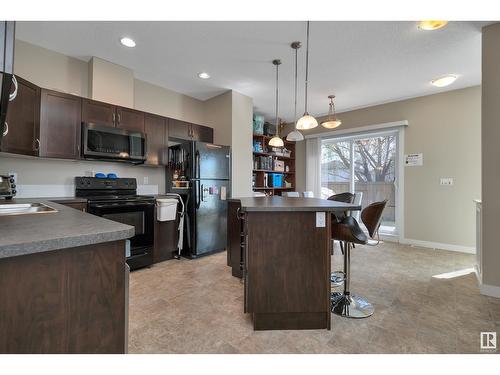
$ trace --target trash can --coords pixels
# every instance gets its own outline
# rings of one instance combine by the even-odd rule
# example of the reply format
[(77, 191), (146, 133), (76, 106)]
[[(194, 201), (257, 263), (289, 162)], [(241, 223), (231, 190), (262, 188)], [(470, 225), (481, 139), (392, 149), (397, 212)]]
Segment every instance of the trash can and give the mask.
[(177, 208), (178, 200), (173, 198), (162, 198), (156, 200), (157, 204), (157, 221), (172, 221), (176, 220)]

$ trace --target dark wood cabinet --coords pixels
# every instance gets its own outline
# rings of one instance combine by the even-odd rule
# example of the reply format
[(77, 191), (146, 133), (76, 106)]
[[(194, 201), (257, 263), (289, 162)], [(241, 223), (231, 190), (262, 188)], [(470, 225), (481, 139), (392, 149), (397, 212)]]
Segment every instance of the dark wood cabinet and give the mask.
[(183, 121), (174, 119), (169, 119), (169, 137), (177, 138), (186, 140), (190, 140), (206, 142), (213, 143), (213, 130), (212, 128)]
[(169, 119), (168, 129), (169, 135), (169, 137), (174, 138), (176, 138), (186, 140), (190, 140), (191, 138), (191, 124), (187, 122), (175, 119)]
[(41, 96), (40, 132), (39, 143), (39, 156), (44, 157), (72, 159), (80, 159), (81, 121), (81, 98), (76, 96), (49, 90), (41, 89)]
[(110, 126), (115, 126), (116, 108), (115, 106), (111, 104), (88, 99), (82, 99), (82, 121), (87, 122)]
[(168, 118), (136, 110), (55, 91), (41, 88), (23, 79), (18, 77), (19, 86), (17, 98), (10, 104), (7, 115), (7, 121), (10, 127), (9, 132), (4, 138), (0, 151), (12, 153), (51, 158), (80, 159), (81, 137), (81, 122), (92, 123), (145, 133), (147, 137), (148, 157), (145, 164), (154, 166), (166, 164), (168, 143), (169, 137), (185, 140), (192, 140), (212, 143), (213, 139), (213, 129), (209, 127), (175, 119)]
[(145, 114), (145, 130), (147, 145), (147, 159), (145, 164), (150, 165), (163, 165), (167, 162), (168, 134), (168, 120), (165, 118), (160, 116), (149, 114)]
[(193, 140), (204, 142), (213, 143), (213, 129), (209, 127), (195, 124), (192, 124), (191, 127), (192, 128), (191, 132)]
[(38, 137), (39, 126), (40, 122), (40, 88), (37, 86), (21, 78), (17, 78), (18, 86), (18, 90), (17, 97), (9, 105), (6, 120), (9, 126), (9, 132), (4, 136), (1, 147), (1, 151), (11, 153), (38, 156), (37, 145), (35, 141)]
[(121, 107), (116, 107), (116, 127), (118, 128), (125, 129), (131, 131), (138, 131), (144, 134), (144, 112), (132, 109)]

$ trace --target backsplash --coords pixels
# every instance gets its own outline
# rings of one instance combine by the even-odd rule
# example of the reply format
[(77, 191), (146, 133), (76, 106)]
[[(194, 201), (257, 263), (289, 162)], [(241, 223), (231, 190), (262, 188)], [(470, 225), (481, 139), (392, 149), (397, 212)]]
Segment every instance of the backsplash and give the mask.
[(74, 196), (74, 176), (88, 176), (97, 172), (108, 173), (116, 173), (118, 177), (133, 177), (137, 179), (138, 189), (138, 194), (160, 194), (165, 193), (165, 169), (161, 167), (134, 166), (129, 164), (87, 161), (58, 160), (29, 157), (15, 156), (8, 154), (0, 154), (0, 174), (6, 174), (13, 172), (17, 174), (17, 197), (22, 198), (47, 197), (59, 197)]

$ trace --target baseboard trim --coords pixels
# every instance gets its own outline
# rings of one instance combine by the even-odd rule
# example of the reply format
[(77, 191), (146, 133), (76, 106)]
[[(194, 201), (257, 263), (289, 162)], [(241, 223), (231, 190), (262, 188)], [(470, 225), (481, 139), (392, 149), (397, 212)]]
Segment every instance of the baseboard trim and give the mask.
[(477, 253), (474, 247), (469, 247), (465, 246), (434, 242), (418, 240), (406, 238), (400, 239), (400, 243), (410, 245), (427, 248), (431, 249), (435, 249), (459, 252), (471, 254)]
[(481, 284), (479, 285), (480, 293), (484, 295), (493, 297), (498, 298), (500, 298), (500, 287), (498, 286), (483, 284)]

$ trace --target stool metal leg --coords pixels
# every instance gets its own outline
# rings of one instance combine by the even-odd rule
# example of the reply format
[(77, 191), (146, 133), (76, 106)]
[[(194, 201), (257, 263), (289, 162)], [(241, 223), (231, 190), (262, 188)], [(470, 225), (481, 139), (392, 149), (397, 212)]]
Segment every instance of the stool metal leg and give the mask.
[(344, 270), (345, 274), (344, 289), (344, 293), (332, 293), (332, 312), (338, 315), (349, 318), (365, 318), (370, 316), (373, 314), (374, 310), (373, 306), (364, 298), (350, 293), (350, 261), (351, 243), (344, 243)]
[[(345, 277), (345, 273), (342, 271), (333, 271), (335, 272), (331, 272), (330, 278), (331, 286), (335, 288), (340, 286), (344, 283)], [(342, 254), (344, 255), (343, 245), (342, 241), (339, 241), (340, 246)], [(334, 246), (335, 241), (333, 240), (332, 242)]]

